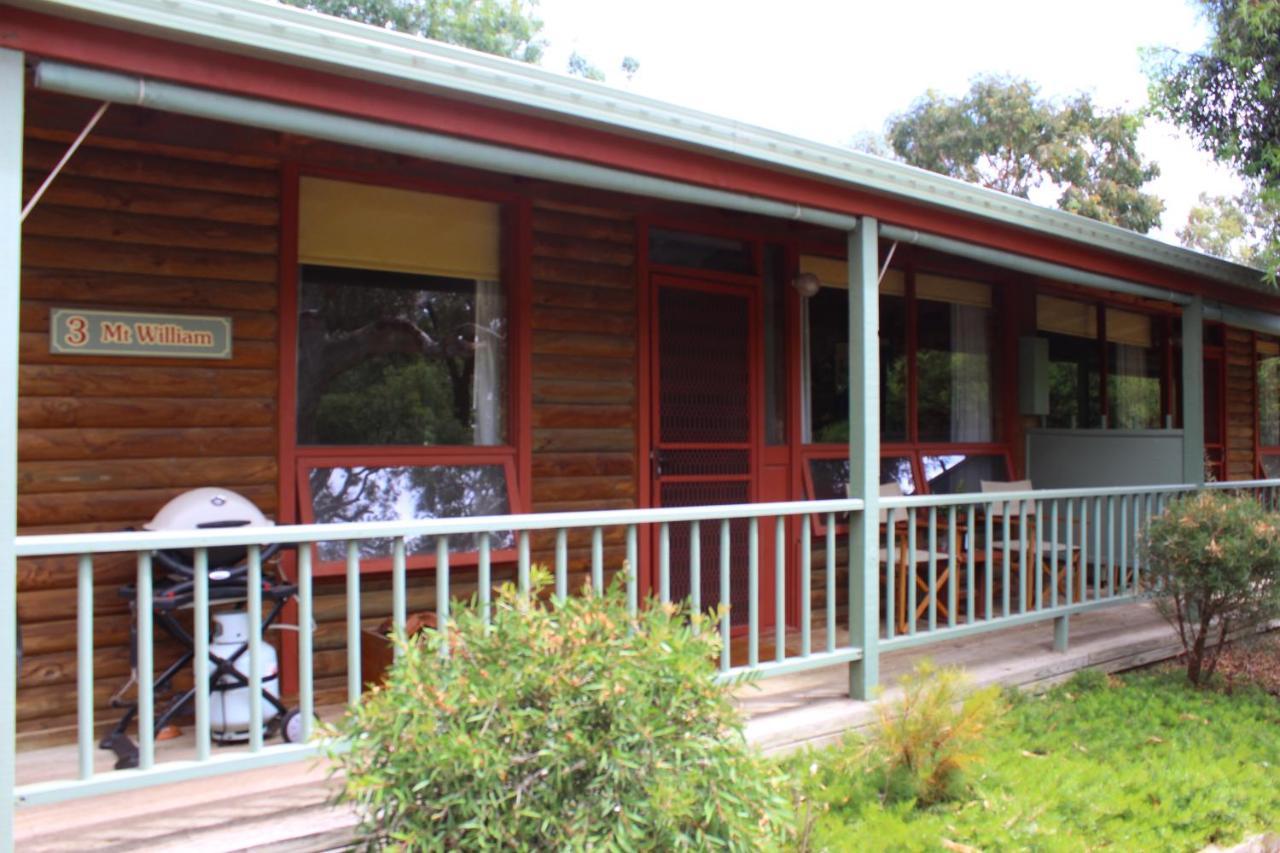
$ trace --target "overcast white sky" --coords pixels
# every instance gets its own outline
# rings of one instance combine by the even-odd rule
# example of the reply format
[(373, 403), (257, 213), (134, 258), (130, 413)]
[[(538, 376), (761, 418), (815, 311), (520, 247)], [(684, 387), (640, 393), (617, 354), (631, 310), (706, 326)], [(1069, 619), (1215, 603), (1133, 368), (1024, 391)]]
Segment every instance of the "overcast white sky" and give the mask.
[[(1032, 0), (899, 0), (879, 3), (829, 0), (539, 0), (548, 47), (543, 66), (564, 71), (570, 53), (576, 50), (608, 74), (610, 84), (645, 95), (823, 142), (847, 145), (860, 131), (882, 131), (885, 119), (931, 87), (953, 96), (966, 90), (971, 77), (991, 71), (1031, 78), (1050, 96), (1089, 91), (1101, 106), (1136, 107), (1146, 103), (1146, 85), (1137, 50), (1144, 45), (1168, 45), (1189, 51), (1203, 45), (1207, 32), (1187, 0), (1077, 0), (1049, 3)], [(1169, 127), (1149, 125), (1141, 139), (1143, 152), (1161, 165), (1163, 176), (1147, 188), (1167, 201), (1160, 236), (1172, 242), (1198, 192), (1235, 193), (1239, 183)], [(626, 54), (639, 59), (641, 69), (629, 83), (618, 66)]]

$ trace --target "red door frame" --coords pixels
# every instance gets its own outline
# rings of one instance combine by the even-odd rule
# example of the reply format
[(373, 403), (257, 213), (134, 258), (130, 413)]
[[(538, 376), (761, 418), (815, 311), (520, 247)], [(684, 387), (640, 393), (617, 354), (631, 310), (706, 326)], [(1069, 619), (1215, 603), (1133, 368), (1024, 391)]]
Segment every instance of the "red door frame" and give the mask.
[[(716, 280), (698, 274), (666, 272), (649, 273), (642, 301), (648, 316), (644, 327), (650, 343), (645, 357), (647, 381), (639, 390), (648, 411), (646, 442), (640, 447), (642, 468), (640, 475), (652, 506), (660, 506), (660, 483), (655, 468), (656, 454), (660, 446), (660, 344), (658, 299), (662, 288), (668, 287), (734, 296), (746, 299), (748, 308), (748, 345), (750, 378), (749, 421), (749, 439), (740, 446), (749, 452), (748, 501), (755, 504), (759, 500), (763, 447), (763, 430), (762, 417), (764, 356), (759, 302), (761, 298), (759, 282), (744, 276), (715, 276)], [(761, 547), (759, 609), (761, 630), (773, 625), (774, 600), (773, 567), (770, 549)], [(656, 559), (641, 560), (646, 569), (638, 578), (643, 592), (651, 594), (659, 589)], [(680, 443), (680, 449), (716, 449), (726, 447), (725, 443)], [(656, 529), (651, 537), (646, 537), (650, 555), (657, 551)], [(739, 626), (734, 631), (745, 631), (747, 626)]]

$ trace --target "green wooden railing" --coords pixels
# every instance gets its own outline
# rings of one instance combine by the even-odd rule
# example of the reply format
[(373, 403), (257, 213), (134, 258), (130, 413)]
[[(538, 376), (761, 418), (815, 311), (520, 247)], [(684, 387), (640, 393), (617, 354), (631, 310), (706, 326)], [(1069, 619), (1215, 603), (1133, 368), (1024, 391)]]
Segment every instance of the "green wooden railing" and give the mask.
[[(477, 603), (488, 617), (497, 561), (489, 540), (495, 533), (514, 543), (513, 578), (522, 591), (531, 587), (531, 535), (547, 537), (555, 596), (571, 595), (570, 533), (586, 533), (588, 586), (598, 592), (610, 573), (629, 567), (624, 585), (631, 610), (644, 606), (635, 570), (649, 568), (657, 600), (670, 602), (676, 573), (693, 609), (704, 609), (703, 589), (714, 589), (720, 601), (745, 601), (746, 615), (723, 611), (717, 626), (723, 641), (718, 668), (725, 680), (749, 673), (769, 677), (823, 666), (852, 665), (868, 656), (1024, 623), (1053, 619), (1058, 648), (1067, 644), (1067, 618), (1075, 612), (1134, 601), (1143, 587), (1139, 542), (1148, 522), (1173, 496), (1200, 488), (1248, 491), (1273, 509), (1280, 505), (1280, 480), (1220, 484), (880, 498), (879, 564), (865, 567), (846, 561), (839, 528), (865, 505), (859, 499), (387, 522), (220, 529), (170, 533), (136, 532), (23, 536), (15, 542), (18, 557), (70, 556), (78, 560), (77, 661), (78, 757), (76, 778), (19, 785), (10, 793), (18, 804), (43, 803), (305, 759), (317, 754), (317, 743), (267, 744), (263, 739), (261, 702), (252, 702), (248, 745), (215, 753), (211, 741), (208, 668), (194, 665), (194, 745), (183, 759), (158, 761), (154, 739), (154, 626), (150, 607), (136, 611), (139, 767), (96, 773), (93, 598), (96, 556), (133, 553), (139, 602), (151, 601), (153, 556), (158, 550), (191, 549), (196, 561), (192, 614), (195, 661), (209, 660), (211, 597), (206, 571), (210, 548), (248, 546), (248, 622), (260, 625), (262, 615), (263, 548), (277, 544), (296, 547), (298, 704), (305, 734), (310, 735), (316, 707), (314, 673), (315, 543), (345, 542), (346, 700), (357, 703), (363, 685), (360, 654), (362, 540), (391, 542), (392, 622), (398, 632), (406, 625), (412, 584), (434, 584), (438, 630), (448, 631), (454, 575), (473, 572)], [(408, 541), (434, 539), (435, 568), (409, 570)], [(474, 565), (451, 567), (450, 537), (476, 537)], [(625, 564), (606, 565), (605, 534), (624, 543)], [(862, 600), (860, 574), (879, 573), (879, 600)], [(256, 631), (249, 638), (249, 661), (261, 661), (264, 638)], [(773, 524), (771, 561), (761, 554), (762, 532)], [(250, 696), (262, 687), (261, 667), (250, 664)], [(855, 609), (861, 610), (869, 637), (850, 630)], [(677, 535), (688, 562), (673, 566), (673, 541)], [(14, 636), (15, 625), (0, 626), (0, 635)], [(651, 566), (641, 565), (642, 553), (652, 550)], [(703, 555), (713, 555), (716, 565), (703, 565)], [(814, 556), (822, 560), (815, 585)]]

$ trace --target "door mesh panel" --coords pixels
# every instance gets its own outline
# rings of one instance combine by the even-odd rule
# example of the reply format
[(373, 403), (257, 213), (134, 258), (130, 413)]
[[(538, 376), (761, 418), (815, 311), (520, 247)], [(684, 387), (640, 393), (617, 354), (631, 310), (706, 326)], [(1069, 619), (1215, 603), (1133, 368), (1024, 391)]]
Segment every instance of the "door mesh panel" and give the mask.
[[(750, 499), (749, 482), (669, 483), (662, 486), (662, 502), (663, 506), (703, 506), (747, 503)], [(746, 624), (748, 620), (748, 573), (747, 569), (749, 522), (743, 518), (730, 521), (730, 620), (733, 625)], [(712, 609), (720, 603), (720, 521), (707, 521), (700, 524), (701, 584), (701, 601), (703, 610)], [(691, 594), (690, 560), (692, 540), (689, 523), (672, 523), (670, 527), (670, 571), (672, 600), (681, 602)]]
[(660, 378), (659, 441), (663, 443), (744, 443), (750, 441), (750, 369), (748, 300), (738, 296), (674, 288), (662, 288), (659, 295)]

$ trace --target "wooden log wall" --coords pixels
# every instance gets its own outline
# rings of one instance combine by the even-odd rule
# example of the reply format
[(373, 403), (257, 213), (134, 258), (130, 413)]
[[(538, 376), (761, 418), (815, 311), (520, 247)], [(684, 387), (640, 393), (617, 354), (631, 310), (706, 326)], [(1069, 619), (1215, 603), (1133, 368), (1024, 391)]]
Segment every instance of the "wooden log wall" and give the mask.
[[(93, 139), (72, 159), (24, 225), (20, 357), (18, 524), (22, 533), (124, 529), (144, 523), (171, 497), (189, 488), (216, 483), (243, 493), (269, 514), (276, 513), (277, 276), (278, 168), (275, 162), (191, 152), (112, 146)], [(23, 560), (19, 567), (18, 606), (24, 650), (17, 711), (20, 731), (28, 744), (66, 735), (75, 725), (75, 564), (69, 559)], [(233, 322), (233, 358), (223, 361), (50, 355), (49, 312), (55, 306), (227, 315)], [(120, 712), (107, 708), (108, 697), (129, 674), (129, 610), (117, 590), (135, 576), (130, 558), (103, 557), (95, 563), (95, 673), (99, 723), (113, 724)], [(67, 147), (60, 134), (31, 129), (25, 143), (25, 190), (29, 197)], [(170, 646), (161, 645), (156, 661), (166, 661)]]
[(1255, 409), (1255, 394), (1256, 372), (1252, 335), (1249, 331), (1226, 327), (1224, 341), (1226, 381), (1225, 394), (1226, 416), (1226, 477), (1230, 480), (1252, 479), (1256, 474), (1255, 445), (1256, 416)]

